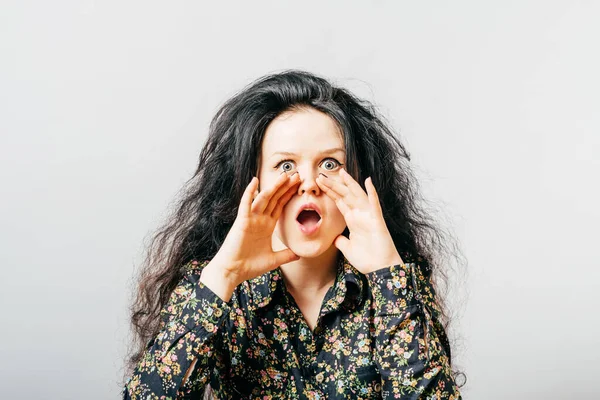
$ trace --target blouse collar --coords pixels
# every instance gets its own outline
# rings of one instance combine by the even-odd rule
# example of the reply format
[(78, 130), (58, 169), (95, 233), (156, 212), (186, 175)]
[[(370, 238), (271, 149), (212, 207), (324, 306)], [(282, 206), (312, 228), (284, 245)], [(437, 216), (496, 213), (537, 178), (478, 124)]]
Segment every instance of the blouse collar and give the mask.
[[(336, 277), (334, 285), (333, 295), (328, 293), (321, 311), (321, 315), (344, 307), (350, 311), (362, 303), (365, 285), (367, 285), (365, 276), (354, 268), (342, 254), (338, 260)], [(249, 305), (255, 310), (266, 307), (275, 299), (282, 299), (285, 289), (283, 278), (280, 267), (248, 281), (249, 289), (249, 293), (251, 300)]]

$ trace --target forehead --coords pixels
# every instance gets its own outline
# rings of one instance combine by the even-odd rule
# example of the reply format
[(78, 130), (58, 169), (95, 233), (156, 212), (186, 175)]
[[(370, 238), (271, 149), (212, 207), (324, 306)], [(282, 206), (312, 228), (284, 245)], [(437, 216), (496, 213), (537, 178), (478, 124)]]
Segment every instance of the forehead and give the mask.
[(261, 152), (264, 158), (269, 158), (276, 152), (283, 151), (309, 155), (318, 153), (324, 149), (336, 148), (337, 147), (344, 149), (343, 139), (339, 128), (335, 121), (327, 115), (314, 109), (310, 108), (291, 111), (283, 113), (278, 116), (270, 123), (265, 132), (261, 148)]

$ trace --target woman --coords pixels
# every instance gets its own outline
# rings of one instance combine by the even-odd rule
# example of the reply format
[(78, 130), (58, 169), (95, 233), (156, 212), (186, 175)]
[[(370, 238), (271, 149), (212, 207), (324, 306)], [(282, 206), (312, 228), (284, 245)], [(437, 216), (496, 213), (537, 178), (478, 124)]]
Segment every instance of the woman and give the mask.
[(439, 234), (419, 205), (416, 184), (410, 171), (407, 152), (372, 106), (315, 74), (293, 70), (260, 78), (225, 103), (215, 116), (195, 174), (185, 192), (174, 218), (158, 233), (150, 249), (131, 316), (138, 347), (130, 360), (131, 372), (123, 390), (123, 398), (168, 399), (198, 398), (205, 392), (217, 398), (260, 398), (339, 399), (402, 398), (459, 399), (460, 395), (451, 366), (451, 351), (445, 330), (446, 312), (435, 289), (436, 247), (430, 238)]

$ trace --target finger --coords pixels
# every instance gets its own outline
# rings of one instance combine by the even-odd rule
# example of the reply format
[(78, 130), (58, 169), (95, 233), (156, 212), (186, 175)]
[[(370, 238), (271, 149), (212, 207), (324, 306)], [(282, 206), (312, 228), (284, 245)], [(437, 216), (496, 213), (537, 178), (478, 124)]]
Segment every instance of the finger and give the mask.
[(290, 189), (292, 187), (299, 183), (299, 175), (296, 171), (291, 175), (289, 175), (289, 178), (286, 184), (279, 188), (279, 190), (272, 196), (266, 209), (264, 214), (271, 215), (273, 211), (278, 204), (281, 197), (285, 195)]
[(355, 196), (346, 185), (345, 183), (336, 181), (336, 180), (330, 178), (326, 178), (319, 176), (318, 182), (320, 182), (330, 190), (325, 192), (335, 200), (340, 197), (344, 198), (347, 205), (352, 208), (358, 207), (362, 202), (367, 200), (366, 198), (366, 194), (363, 193), (364, 198)]
[[(278, 218), (282, 211), (285, 206), (294, 195), (297, 194), (298, 186), (301, 182), (299, 180), (293, 184), (284, 195), (280, 197), (279, 201), (275, 205), (272, 211), (271, 215)], [(279, 208), (279, 213), (278, 211)]]
[(288, 249), (286, 249), (275, 252), (275, 262), (277, 266), (278, 266), (300, 259), (300, 256), (296, 255), (292, 250)]
[(269, 203), (270, 199), (285, 182), (289, 179), (287, 173), (282, 173), (276, 180), (272, 187), (266, 189), (259, 193), (254, 202), (252, 203), (251, 212), (258, 213), (263, 213), (267, 207)]
[(364, 190), (362, 188), (346, 170), (342, 168), (340, 172), (343, 181), (354, 195), (360, 198), (360, 197), (364, 197), (366, 194)]
[(287, 203), (297, 191), (297, 186), (298, 182), (287, 191), (279, 200), (279, 201), (273, 211), (272, 216), (275, 220), (278, 220), (282, 212), (284, 207)]
[(349, 254), (350, 246), (350, 240), (342, 235), (339, 235), (334, 241), (334, 245), (341, 251), (346, 258), (348, 258), (347, 255)]
[(245, 215), (243, 216), (249, 215), (253, 200), (252, 195), (256, 189), (258, 185), (258, 177), (253, 177), (250, 182), (247, 186), (243, 193), (238, 211), (238, 215)]
[(369, 177), (365, 180), (365, 185), (369, 199), (369, 201), (372, 206), (376, 211), (377, 209), (379, 213), (382, 214), (382, 210), (379, 198), (373, 183), (372, 184), (372, 179), (373, 178)]
[[(340, 193), (335, 187), (336, 184), (339, 185), (338, 183), (329, 178), (319, 175), (316, 181), (321, 189), (334, 200), (343, 197), (343, 193)], [(339, 190), (343, 190), (339, 187), (338, 185)]]
[(336, 205), (344, 217), (347, 223), (348, 223), (348, 218), (349, 214), (351, 211), (351, 207), (349, 207), (344, 198), (339, 198), (339, 199), (335, 201)]

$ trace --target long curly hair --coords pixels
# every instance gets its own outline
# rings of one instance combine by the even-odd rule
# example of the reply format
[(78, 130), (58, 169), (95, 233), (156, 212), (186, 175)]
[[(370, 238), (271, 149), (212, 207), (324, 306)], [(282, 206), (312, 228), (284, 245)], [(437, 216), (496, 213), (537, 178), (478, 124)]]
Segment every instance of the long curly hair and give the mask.
[[(328, 115), (339, 125), (344, 139), (347, 163), (346, 170), (364, 187), (364, 180), (370, 176), (379, 196), (386, 223), (398, 251), (420, 256), (427, 268), (423, 275), (429, 276), (437, 293), (437, 300), (442, 311), (441, 323), (448, 331), (451, 318), (446, 302), (449, 258), (462, 258), (453, 236), (439, 227), (426, 207), (410, 164), (410, 155), (388, 123), (372, 103), (357, 97), (348, 90), (334, 85), (323, 77), (302, 70), (286, 70), (264, 76), (246, 86), (222, 105), (210, 123), (208, 137), (200, 153), (197, 169), (181, 190), (172, 213), (153, 236), (146, 252), (145, 259), (136, 279), (137, 287), (131, 307), (131, 323), (134, 336), (127, 358), (125, 376), (129, 376), (143, 355), (146, 343), (158, 334), (160, 320), (159, 313), (183, 275), (182, 267), (192, 259), (211, 259), (218, 251), (235, 219), (243, 191), (257, 171), (262, 140), (269, 123), (281, 113), (309, 106)], [(453, 373), (464, 375), (453, 367)]]

